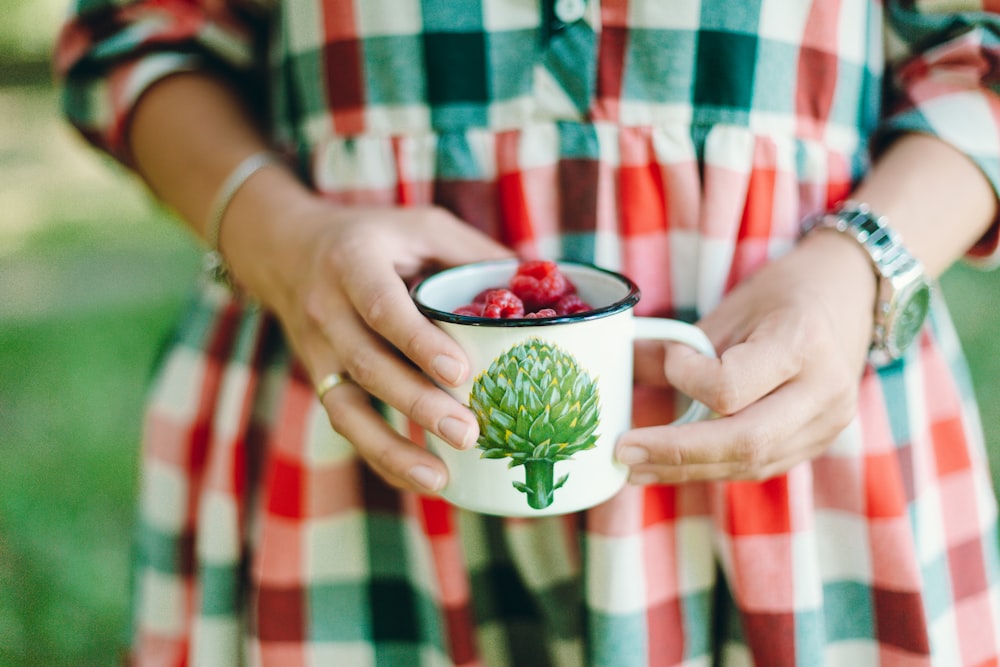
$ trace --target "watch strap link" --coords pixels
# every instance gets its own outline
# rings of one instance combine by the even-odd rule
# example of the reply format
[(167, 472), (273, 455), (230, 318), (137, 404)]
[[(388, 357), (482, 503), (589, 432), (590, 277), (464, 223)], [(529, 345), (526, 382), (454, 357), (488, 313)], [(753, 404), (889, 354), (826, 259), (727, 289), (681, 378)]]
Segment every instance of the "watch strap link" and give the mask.
[(893, 329), (900, 307), (898, 296), (908, 285), (917, 284), (926, 287), (927, 283), (922, 266), (903, 244), (900, 236), (888, 223), (886, 217), (875, 214), (867, 204), (850, 201), (846, 201), (833, 211), (808, 218), (803, 226), (803, 234), (819, 229), (832, 229), (854, 238), (870, 257), (872, 267), (878, 280), (871, 345), (869, 352), (869, 361), (878, 368), (899, 358), (904, 351), (897, 342)]

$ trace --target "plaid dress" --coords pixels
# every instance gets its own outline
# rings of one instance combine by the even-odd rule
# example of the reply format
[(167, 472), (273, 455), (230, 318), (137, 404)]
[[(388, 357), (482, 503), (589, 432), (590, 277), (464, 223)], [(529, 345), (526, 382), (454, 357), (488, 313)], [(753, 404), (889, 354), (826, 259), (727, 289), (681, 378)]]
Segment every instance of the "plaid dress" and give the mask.
[[(135, 568), (134, 660), (137, 665), (346, 665), (574, 665), (943, 666), (1000, 664), (997, 512), (970, 382), (948, 314), (938, 301), (921, 340), (903, 361), (862, 378), (857, 417), (824, 455), (768, 481), (629, 487), (604, 505), (580, 514), (534, 520), (490, 518), (387, 487), (359, 461), (349, 443), (333, 431), (271, 316), (244, 308), (218, 288), (207, 287), (195, 299), (152, 383), (145, 432)], [(87, 138), (128, 163), (124, 134), (132, 104), (151, 83), (174, 72), (210, 68), (231, 73), (270, 121), (274, 146), (296, 157), (302, 177), (332, 202), (443, 206), (527, 256), (573, 258), (624, 271), (643, 289), (639, 313), (695, 319), (715, 306), (729, 288), (795, 243), (801, 218), (841, 199), (862, 172), (873, 139), (908, 130), (936, 134), (965, 152), (1000, 188), (1000, 103), (994, 94), (1000, 45), (995, 0), (892, 2), (857, 0), (200, 0), (76, 0), (61, 36), (56, 57), (68, 115)], [(634, 403), (636, 424), (662, 423), (670, 418), (666, 396), (639, 386)], [(993, 233), (969, 253), (986, 262), (996, 253)], [(422, 434), (386, 409), (386, 418), (419, 442)]]

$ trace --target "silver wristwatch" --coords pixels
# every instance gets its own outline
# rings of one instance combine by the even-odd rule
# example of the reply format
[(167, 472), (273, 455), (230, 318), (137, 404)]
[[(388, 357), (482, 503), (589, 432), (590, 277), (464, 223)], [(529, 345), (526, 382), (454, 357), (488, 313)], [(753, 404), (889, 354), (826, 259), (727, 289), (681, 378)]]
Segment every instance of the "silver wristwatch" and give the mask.
[(831, 229), (854, 238), (869, 255), (878, 281), (872, 340), (868, 360), (877, 368), (898, 360), (918, 336), (930, 307), (930, 285), (921, 264), (904, 246), (899, 235), (889, 226), (884, 218), (873, 213), (867, 205), (853, 202), (847, 202), (833, 212), (814, 216), (804, 222), (803, 234), (816, 229)]

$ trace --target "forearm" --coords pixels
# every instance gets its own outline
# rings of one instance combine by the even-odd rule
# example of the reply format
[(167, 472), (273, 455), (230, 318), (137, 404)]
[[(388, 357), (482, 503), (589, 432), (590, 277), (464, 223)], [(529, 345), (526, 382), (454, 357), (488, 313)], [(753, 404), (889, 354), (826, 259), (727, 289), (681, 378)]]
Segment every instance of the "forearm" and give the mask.
[[(151, 189), (166, 205), (174, 209), (195, 234), (206, 240), (212, 234), (208, 229), (210, 210), (225, 179), (240, 162), (251, 154), (269, 149), (263, 133), (235, 93), (220, 82), (200, 74), (178, 74), (157, 83), (141, 99), (135, 110), (129, 137), (137, 168)], [(279, 221), (296, 206), (314, 203), (309, 191), (288, 168), (265, 168), (252, 175), (233, 197), (223, 217), (218, 242), (238, 279), (266, 301), (273, 301), (278, 295), (262, 293), (282, 286), (268, 265), (281, 260), (282, 254), (295, 255), (294, 235), (280, 227)]]
[(922, 263), (930, 276), (936, 278), (958, 259), (987, 231), (997, 214), (997, 197), (983, 173), (966, 157), (942, 141), (927, 135), (908, 134), (902, 136), (884, 153), (852, 195), (852, 199), (869, 204), (873, 211), (888, 218), (890, 224), (902, 237), (904, 243)]

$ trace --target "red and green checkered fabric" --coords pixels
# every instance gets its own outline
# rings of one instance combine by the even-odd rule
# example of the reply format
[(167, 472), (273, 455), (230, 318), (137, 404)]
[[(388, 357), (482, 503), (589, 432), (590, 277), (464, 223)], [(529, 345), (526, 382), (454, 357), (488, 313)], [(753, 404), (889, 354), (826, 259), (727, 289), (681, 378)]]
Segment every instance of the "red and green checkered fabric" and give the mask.
[[(971, 386), (947, 312), (939, 301), (918, 345), (903, 362), (863, 377), (856, 419), (824, 455), (770, 481), (631, 487), (595, 510), (559, 518), (511, 521), (477, 515), (383, 485), (332, 429), (274, 321), (207, 287), (193, 302), (154, 379), (146, 421), (135, 569), (134, 662), (138, 665), (426, 665), (780, 666), (1000, 665), (997, 511)], [(271, 120), (274, 146), (299, 157), (302, 175), (332, 202), (443, 206), (525, 254), (591, 261), (630, 274), (643, 290), (640, 313), (695, 318), (713, 308), (729, 288), (795, 243), (800, 219), (841, 199), (864, 169), (870, 138), (902, 131), (932, 132), (964, 151), (1000, 190), (1000, 104), (996, 96), (1000, 22), (989, 3), (834, 0), (589, 0), (578, 21), (552, 23), (549, 0), (228, 0), (77, 0), (60, 38), (57, 55), (67, 113), (87, 138), (129, 163), (124, 138), (131, 106), (150, 84), (176, 71), (228, 68)], [(672, 398), (639, 386), (633, 406), (638, 426), (669, 420)], [(987, 262), (997, 253), (991, 233), (971, 254)], [(386, 409), (386, 418), (419, 442), (423, 434)]]

